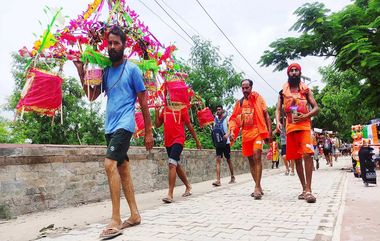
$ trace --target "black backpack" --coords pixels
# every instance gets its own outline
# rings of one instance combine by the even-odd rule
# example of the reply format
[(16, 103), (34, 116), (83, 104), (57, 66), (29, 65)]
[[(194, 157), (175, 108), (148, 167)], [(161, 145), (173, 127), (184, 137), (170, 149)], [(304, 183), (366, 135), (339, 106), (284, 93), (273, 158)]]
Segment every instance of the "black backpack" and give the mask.
[(225, 116), (220, 120), (216, 117), (215, 116), (214, 126), (211, 133), (214, 146), (217, 148), (224, 148), (226, 145), (227, 140), (223, 138), (225, 134), (223, 127), (223, 122), (227, 116)]

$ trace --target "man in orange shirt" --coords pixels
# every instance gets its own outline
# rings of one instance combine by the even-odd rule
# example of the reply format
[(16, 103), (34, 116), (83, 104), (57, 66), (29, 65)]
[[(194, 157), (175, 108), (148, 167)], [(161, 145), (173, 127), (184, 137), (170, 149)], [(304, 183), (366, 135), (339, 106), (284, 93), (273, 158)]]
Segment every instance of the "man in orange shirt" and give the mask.
[[(301, 65), (294, 63), (287, 67), (288, 81), (283, 85), (283, 89), (280, 91), (276, 108), (277, 131), (281, 131), (282, 125), (280, 119), (282, 105), (286, 116), (286, 158), (295, 160), (297, 173), (299, 177), (303, 190), (301, 194), (297, 197), (300, 199), (305, 199), (308, 203), (312, 203), (316, 202), (316, 198), (312, 194), (311, 186), (313, 166), (313, 162), (312, 155), (314, 152), (311, 137), (311, 117), (317, 115), (319, 109), (311, 91), (309, 89), (307, 85), (300, 81), (301, 79)], [(302, 160), (303, 157), (305, 164), (305, 176)], [(312, 105), (312, 109), (310, 112), (308, 105)]]
[(268, 133), (272, 133), (271, 122), (264, 99), (257, 92), (252, 91), (253, 81), (248, 79), (243, 79), (241, 84), (244, 97), (240, 100), (236, 102), (233, 112), (229, 120), (230, 132), (230, 140), (233, 142), (242, 128), (242, 152), (243, 156), (247, 157), (249, 161), (251, 174), (255, 182), (254, 192), (250, 195), (257, 200), (262, 198), (263, 192), (261, 185), (262, 167), (261, 159), (262, 153), (263, 140), (269, 138), (269, 143), (273, 142), (271, 137)]

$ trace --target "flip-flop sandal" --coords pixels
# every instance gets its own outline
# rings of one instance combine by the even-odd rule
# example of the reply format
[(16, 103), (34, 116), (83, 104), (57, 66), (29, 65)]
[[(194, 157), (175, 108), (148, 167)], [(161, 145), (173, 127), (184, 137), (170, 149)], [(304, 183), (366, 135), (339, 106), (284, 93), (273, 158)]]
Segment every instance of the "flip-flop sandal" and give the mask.
[[(115, 227), (111, 227), (104, 229), (100, 235), (99, 238), (102, 240), (106, 240), (114, 238), (117, 236), (121, 235), (123, 233), (122, 230)], [(112, 231), (107, 234), (104, 233), (108, 231)]]
[(192, 195), (193, 194), (189, 191), (186, 191), (183, 195), (182, 193), (182, 197), (187, 197)]
[(262, 196), (261, 192), (253, 192), (252, 194), (251, 192), (251, 198), (252, 196), (255, 200), (259, 200), (263, 197)]
[(316, 198), (313, 196), (311, 192), (306, 192), (308, 193), (305, 193), (304, 197), (307, 203), (314, 203), (316, 202)]
[(135, 226), (139, 225), (141, 222), (141, 221), (134, 223), (130, 222), (132, 221), (127, 220), (125, 221), (124, 221), (122, 225), (122, 229), (124, 229)]
[(167, 198), (163, 198), (162, 201), (165, 203), (169, 204), (174, 202), (174, 200), (170, 198), (166, 197)]
[(212, 183), (212, 185), (218, 187), (216, 186), (221, 186), (221, 183), (217, 181), (216, 181)]
[(299, 200), (304, 200), (305, 198), (305, 192), (303, 192), (299, 194), (298, 197)]

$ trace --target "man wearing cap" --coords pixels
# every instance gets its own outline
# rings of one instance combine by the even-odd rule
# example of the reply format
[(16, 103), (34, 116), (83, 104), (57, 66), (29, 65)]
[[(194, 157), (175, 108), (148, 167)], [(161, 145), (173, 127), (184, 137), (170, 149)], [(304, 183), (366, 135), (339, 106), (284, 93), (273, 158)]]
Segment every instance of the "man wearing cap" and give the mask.
[[(281, 132), (282, 126), (280, 121), (281, 109), (283, 106), (286, 117), (286, 157), (290, 160), (295, 160), (296, 166), (296, 170), (300, 180), (303, 189), (301, 194), (298, 195), (298, 199), (305, 199), (308, 203), (312, 203), (316, 202), (316, 198), (313, 196), (311, 188), (313, 165), (312, 153), (314, 154), (311, 136), (311, 117), (317, 115), (319, 108), (308, 86), (301, 81), (301, 65), (294, 63), (289, 65), (287, 69), (288, 81), (284, 84), (282, 89), (279, 94), (276, 110), (277, 131)], [(309, 110), (309, 105), (312, 105), (312, 110)], [(304, 169), (302, 159), (304, 159), (305, 165)]]
[(251, 174), (255, 182), (255, 188), (251, 195), (254, 199), (258, 200), (262, 198), (263, 192), (261, 185), (262, 167), (261, 158), (262, 152), (263, 140), (269, 138), (269, 143), (272, 143), (272, 139), (269, 133), (272, 133), (271, 122), (267, 109), (266, 104), (264, 100), (259, 93), (252, 91), (253, 81), (245, 78), (241, 83), (242, 90), (244, 97), (235, 103), (235, 106), (232, 114), (229, 120), (230, 140), (233, 143), (239, 132), (242, 128), (242, 155), (248, 158), (250, 167)]

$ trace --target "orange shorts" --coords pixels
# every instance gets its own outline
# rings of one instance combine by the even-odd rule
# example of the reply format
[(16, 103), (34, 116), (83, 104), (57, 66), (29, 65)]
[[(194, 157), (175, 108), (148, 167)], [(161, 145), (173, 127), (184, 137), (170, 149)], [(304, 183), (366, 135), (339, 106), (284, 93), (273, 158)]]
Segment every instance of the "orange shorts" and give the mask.
[(286, 134), (286, 159), (288, 160), (292, 160), (301, 159), (304, 154), (313, 154), (314, 152), (311, 137), (311, 132), (308, 130), (303, 130), (301, 131), (294, 131)]
[(242, 152), (243, 156), (248, 157), (248, 156), (252, 156), (254, 154), (254, 150), (262, 150), (263, 146), (263, 141), (260, 135), (256, 135), (258, 136), (252, 140), (248, 141), (242, 142)]

